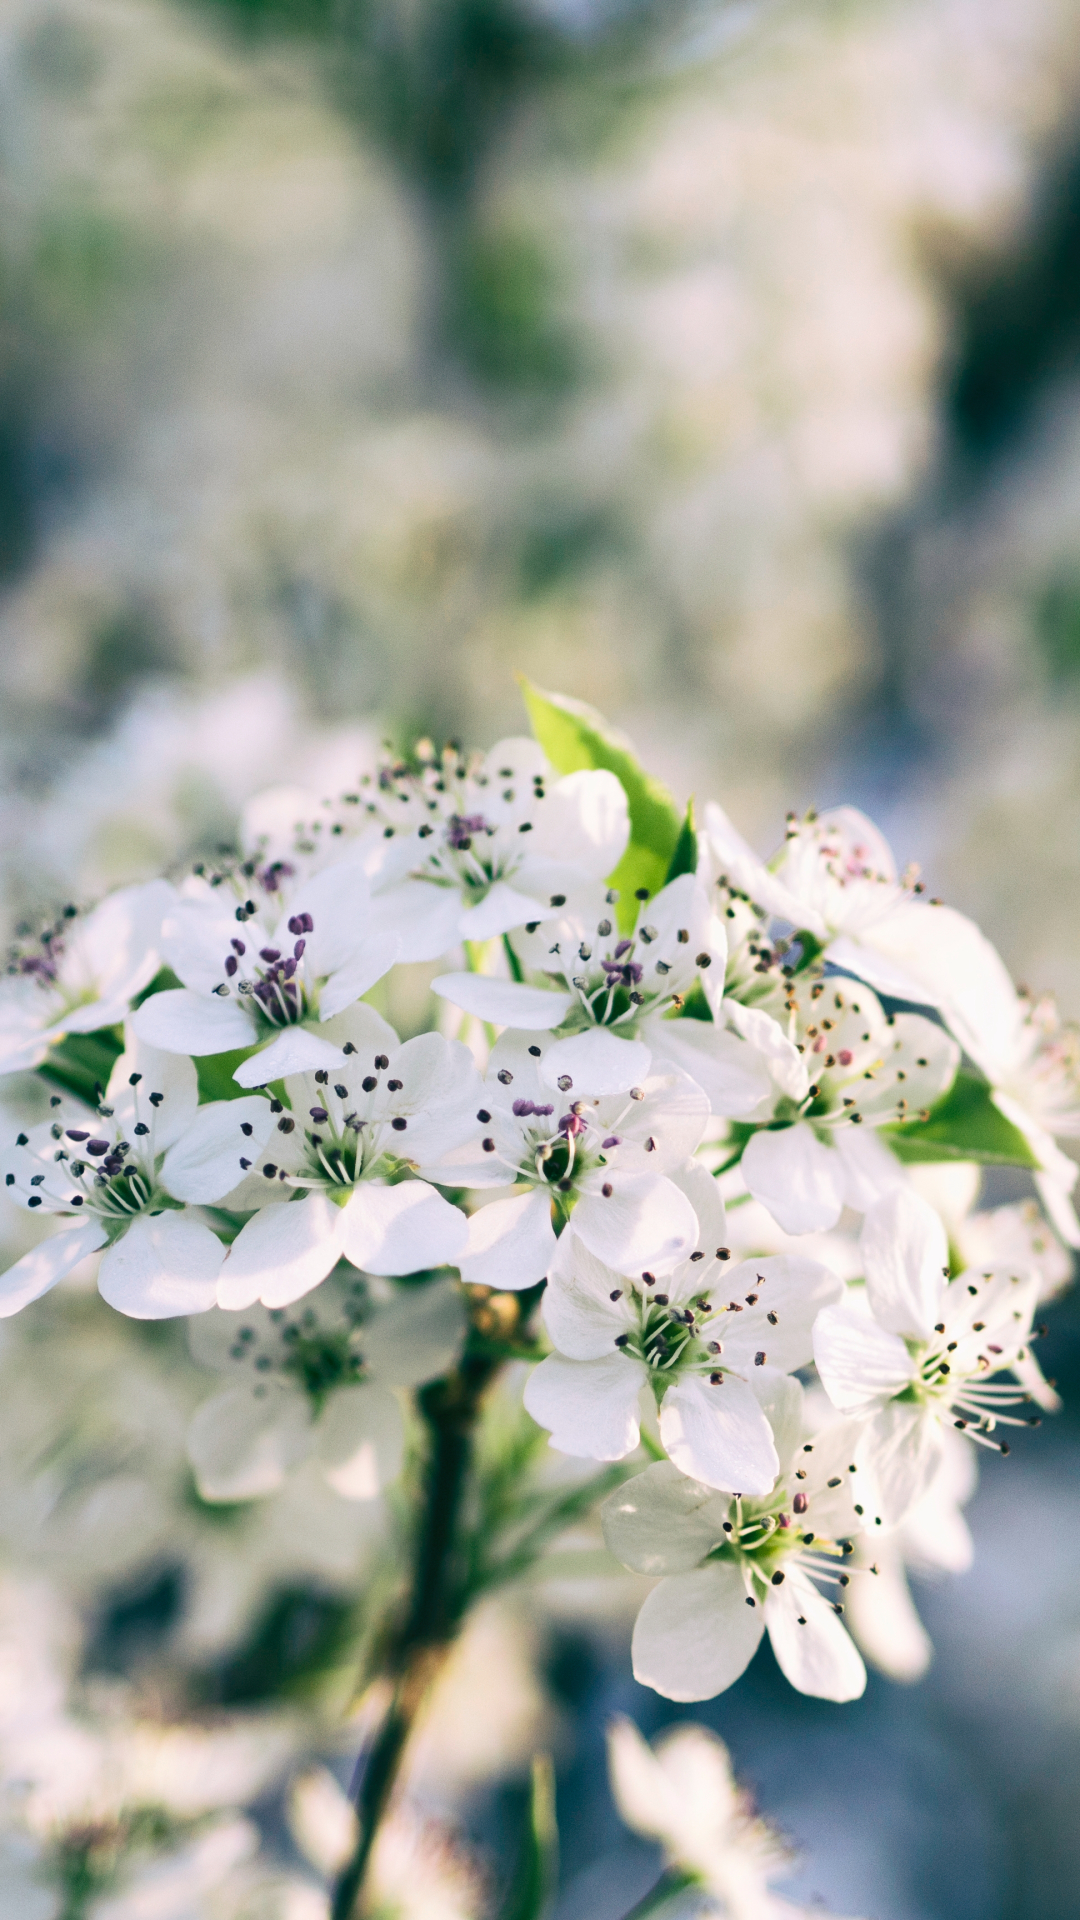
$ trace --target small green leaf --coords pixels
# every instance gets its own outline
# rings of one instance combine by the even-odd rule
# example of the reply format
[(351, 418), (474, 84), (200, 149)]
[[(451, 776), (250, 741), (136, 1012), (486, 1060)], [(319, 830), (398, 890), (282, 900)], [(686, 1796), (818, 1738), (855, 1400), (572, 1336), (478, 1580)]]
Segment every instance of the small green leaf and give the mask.
[(200, 1104), (249, 1096), (253, 1089), (240, 1086), (233, 1077), (235, 1070), (257, 1050), (253, 1047), (224, 1052), (219, 1054), (194, 1058), (197, 1075), (199, 1100)]
[(668, 878), (685, 825), (669, 791), (641, 767), (629, 741), (591, 707), (562, 695), (549, 694), (523, 679), (522, 687), (534, 734), (558, 773), (565, 774), (585, 768), (598, 768), (614, 772), (627, 794), (632, 835), (626, 851), (609, 881), (619, 891), (618, 918), (623, 931), (633, 928), (637, 913), (636, 893), (643, 888), (650, 894), (659, 891)]
[(666, 877), (666, 884), (685, 874), (696, 874), (699, 850), (694, 811), (694, 802), (692, 796), (688, 803), (686, 815), (670, 862)]
[(54, 1045), (38, 1070), (43, 1078), (91, 1106), (96, 1106), (101, 1093), (106, 1088), (115, 1062), (123, 1051), (123, 1033), (119, 1026), (100, 1029), (90, 1034), (70, 1034)]
[(499, 1920), (542, 1920), (552, 1909), (557, 1890), (559, 1846), (555, 1801), (555, 1777), (550, 1755), (537, 1753), (533, 1760), (529, 1820), (521, 1857), (507, 1896), (500, 1910)]
[(1008, 1165), (1030, 1169), (1039, 1165), (1026, 1138), (993, 1104), (989, 1084), (968, 1069), (960, 1069), (950, 1090), (932, 1108), (928, 1119), (883, 1127), (880, 1134), (902, 1162), (911, 1164), (961, 1160), (988, 1165)]

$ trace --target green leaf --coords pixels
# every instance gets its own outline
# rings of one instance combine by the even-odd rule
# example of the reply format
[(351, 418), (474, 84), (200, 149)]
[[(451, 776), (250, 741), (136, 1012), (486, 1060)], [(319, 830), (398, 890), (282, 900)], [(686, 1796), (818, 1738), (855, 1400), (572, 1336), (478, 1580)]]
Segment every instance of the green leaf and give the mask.
[(233, 1077), (235, 1070), (257, 1050), (253, 1047), (194, 1058), (200, 1104), (249, 1096), (252, 1089), (240, 1086)]
[(695, 874), (697, 870), (699, 848), (695, 821), (693, 796), (688, 802), (686, 815), (666, 875), (666, 884), (685, 874)]
[(987, 1165), (1007, 1165), (1030, 1169), (1039, 1165), (1026, 1138), (993, 1104), (989, 1084), (968, 1069), (960, 1069), (950, 1090), (934, 1105), (927, 1120), (883, 1127), (880, 1134), (904, 1163), (928, 1163), (956, 1160), (972, 1161)]
[(115, 1062), (123, 1051), (123, 1034), (120, 1026), (101, 1029), (89, 1034), (70, 1034), (54, 1045), (38, 1070), (44, 1078), (90, 1106), (96, 1106), (101, 1093), (106, 1088)]
[(535, 737), (560, 775), (590, 767), (614, 772), (627, 794), (632, 835), (626, 851), (609, 881), (619, 891), (618, 920), (624, 931), (633, 928), (637, 913), (636, 893), (642, 889), (654, 894), (666, 883), (684, 830), (683, 820), (669, 791), (641, 767), (629, 741), (592, 708), (569, 697), (547, 693), (522, 678), (523, 692)]
[(529, 1817), (523, 1850), (507, 1896), (500, 1909), (499, 1920), (542, 1920), (551, 1911), (557, 1890), (559, 1843), (556, 1817), (554, 1769), (549, 1754), (536, 1754), (533, 1759)]

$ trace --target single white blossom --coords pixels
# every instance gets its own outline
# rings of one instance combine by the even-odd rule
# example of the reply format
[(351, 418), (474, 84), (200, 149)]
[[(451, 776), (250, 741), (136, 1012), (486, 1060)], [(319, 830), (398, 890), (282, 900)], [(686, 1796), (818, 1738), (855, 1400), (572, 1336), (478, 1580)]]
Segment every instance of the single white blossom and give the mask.
[(270, 1128), (266, 1100), (259, 1095), (199, 1107), (196, 1073), (191, 1060), (146, 1046), (129, 1030), (127, 1049), (116, 1063), (103, 1101), (96, 1112), (66, 1112), (58, 1096), (52, 1100), (53, 1117), (20, 1134), (0, 1162), (6, 1195), (29, 1212), (61, 1217), (69, 1224), (37, 1245), (0, 1276), (0, 1317), (10, 1316), (51, 1288), (89, 1254), (101, 1250), (98, 1289), (110, 1305), (132, 1317), (153, 1319), (206, 1311), (214, 1302), (224, 1248), (212, 1228), (185, 1207), (219, 1201), (235, 1183), (235, 1164), (247, 1135)]
[[(868, 1210), (861, 1237), (865, 1285), (818, 1315), (813, 1338), (815, 1361), (825, 1389), (837, 1410), (868, 1422), (859, 1450), (859, 1465), (872, 1476), (876, 1506), (886, 1524), (897, 1525), (929, 1488), (939, 1467), (947, 1424), (1007, 1454), (1009, 1446), (991, 1438), (1000, 1426), (1032, 1424), (1011, 1410), (1033, 1398), (1047, 1407), (1058, 1404), (1030, 1350), (1032, 1313), (1037, 1299), (1036, 1276), (1007, 1270), (967, 1271), (950, 1281), (947, 1238), (938, 1214), (912, 1190), (899, 1188)], [(1018, 1384), (993, 1378), (1008, 1369)]]
[(780, 1468), (768, 1420), (749, 1383), (755, 1368), (797, 1369), (812, 1359), (811, 1325), (821, 1306), (839, 1296), (842, 1283), (813, 1260), (784, 1256), (734, 1263), (727, 1248), (724, 1210), (713, 1177), (697, 1162), (669, 1176), (695, 1207), (700, 1243), (685, 1261), (660, 1281), (650, 1271), (629, 1276), (616, 1272), (582, 1245), (571, 1227), (560, 1240), (544, 1297), (543, 1317), (556, 1352), (541, 1361), (525, 1387), (525, 1406), (561, 1451), (601, 1459), (621, 1459), (639, 1443), (641, 1390), (650, 1388), (659, 1406), (660, 1438), (679, 1470), (708, 1486), (758, 1495), (769, 1493)]
[(597, 1094), (587, 1077), (561, 1073), (555, 1086), (546, 1067), (548, 1037), (506, 1032), (493, 1048), (468, 1141), (420, 1169), (427, 1177), (443, 1184), (476, 1188), (506, 1186), (528, 1189), (481, 1206), (469, 1219), (466, 1245), (457, 1263), (466, 1281), (522, 1290), (545, 1277), (556, 1248), (553, 1208), (562, 1222), (571, 1217), (577, 1237), (598, 1256), (623, 1271), (670, 1272), (697, 1244), (698, 1224), (691, 1202), (668, 1175), (684, 1164), (701, 1140), (708, 1115), (707, 1098), (697, 1083), (678, 1071), (650, 1075), (623, 1094)]
[(163, 880), (115, 891), (84, 917), (69, 909), (33, 943), (23, 942), (11, 950), (5, 979), (0, 980), (0, 1074), (31, 1069), (44, 1061), (50, 1048), (69, 1034), (84, 1034), (125, 1021), (133, 998), (147, 986), (161, 967), (161, 922), (174, 903), (173, 889)]
[(285, 1100), (264, 1099), (264, 1128), (233, 1157), (234, 1181), (243, 1181), (227, 1199), (229, 1207), (258, 1207), (229, 1247), (217, 1292), (220, 1306), (240, 1311), (259, 1299), (269, 1307), (284, 1307), (316, 1287), (342, 1256), (364, 1271), (394, 1275), (456, 1262), (466, 1246), (466, 1217), (423, 1180), (407, 1177), (476, 1128), (473, 1113), (481, 1082), (467, 1050), (435, 1033), (422, 1034), (402, 1044), (393, 1029), (367, 1006), (356, 1006), (335, 1025), (352, 1037), (323, 1052), (333, 1063), (284, 1077)]
[(251, 1088), (305, 1069), (333, 1063), (336, 1049), (319, 1027), (352, 1006), (397, 960), (401, 941), (381, 924), (362, 871), (356, 864), (342, 862), (296, 884), (289, 863), (245, 861), (239, 869), (207, 879), (194, 875), (162, 925), (163, 956), (184, 986), (153, 994), (135, 1014), (135, 1030), (149, 1045), (195, 1057), (243, 1049), (259, 1049), (234, 1074), (239, 1084)]
[(780, 1465), (775, 1488), (763, 1498), (731, 1498), (681, 1474), (670, 1461), (651, 1466), (608, 1498), (601, 1511), (606, 1543), (619, 1560), (640, 1573), (661, 1577), (637, 1615), (632, 1647), (635, 1678), (671, 1699), (689, 1701), (713, 1697), (740, 1678), (767, 1629), (776, 1659), (791, 1684), (803, 1692), (838, 1701), (859, 1697), (866, 1685), (863, 1664), (841, 1621), (843, 1601), (825, 1599), (819, 1587), (846, 1590), (851, 1577), (844, 1571), (858, 1526), (852, 1491), (859, 1424), (844, 1420), (804, 1441), (802, 1391), (796, 1379), (764, 1369), (750, 1381), (769, 1420)]
[[(610, 1720), (607, 1732), (609, 1774), (616, 1806), (627, 1827), (662, 1844), (669, 1866), (688, 1876), (710, 1895), (710, 1908), (730, 1920), (811, 1920), (811, 1911), (776, 1896), (769, 1883), (792, 1873), (796, 1859), (780, 1835), (757, 1813), (750, 1797), (735, 1781), (727, 1748), (712, 1731), (691, 1722), (668, 1729), (650, 1747), (631, 1720), (621, 1715)], [(814, 1905), (815, 1920), (830, 1920), (822, 1907)]]
[(846, 1204), (860, 1212), (904, 1178), (898, 1161), (874, 1135), (875, 1128), (924, 1115), (951, 1083), (960, 1058), (956, 1044), (941, 1027), (915, 1013), (886, 1016), (874, 992), (835, 977), (824, 980), (789, 982), (787, 1006), (791, 1038), (798, 1051), (802, 1090), (777, 1093), (771, 1118), (747, 1143), (740, 1166), (747, 1187), (788, 1233), (823, 1231), (834, 1226)]
[(230, 1377), (230, 1386), (198, 1407), (188, 1433), (188, 1452), (203, 1499), (233, 1501), (270, 1495), (306, 1459), (315, 1458), (333, 1490), (350, 1500), (369, 1500), (399, 1472), (404, 1444), (403, 1416), (392, 1388), (412, 1388), (452, 1367), (465, 1333), (465, 1315), (459, 1286), (446, 1280), (379, 1293), (354, 1270), (345, 1266), (296, 1312), (252, 1306), (241, 1317), (218, 1310), (192, 1321), (188, 1335), (195, 1360)]

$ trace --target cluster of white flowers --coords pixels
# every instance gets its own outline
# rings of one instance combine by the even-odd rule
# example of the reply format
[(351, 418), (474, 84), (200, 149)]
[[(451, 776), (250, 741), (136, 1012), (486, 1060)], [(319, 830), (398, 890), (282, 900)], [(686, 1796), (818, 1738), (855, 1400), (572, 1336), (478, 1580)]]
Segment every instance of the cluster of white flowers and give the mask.
[[(537, 741), (506, 739), (484, 757), (422, 743), (329, 800), (279, 787), (248, 807), (235, 858), (118, 893), (19, 941), (0, 991), (0, 1064), (26, 1114), (1, 1158), (6, 1196), (50, 1228), (0, 1277), (0, 1315), (25, 1308), (93, 1256), (103, 1299), (135, 1320), (189, 1317), (193, 1360), (225, 1377), (192, 1417), (187, 1449), (203, 1500), (237, 1502), (271, 1493), (302, 1467), (351, 1501), (369, 1500), (399, 1472), (404, 1446), (401, 1395), (451, 1371), (492, 1294), (528, 1293), (543, 1320), (524, 1404), (562, 1453), (607, 1462), (652, 1456), (604, 1502), (607, 1546), (624, 1565), (656, 1578), (634, 1631), (635, 1673), (677, 1701), (712, 1696), (743, 1672), (764, 1633), (794, 1686), (839, 1701), (861, 1693), (866, 1671), (844, 1619), (847, 1594), (881, 1583), (884, 1612), (860, 1596), (848, 1619), (871, 1657), (910, 1673), (926, 1658), (904, 1581), (905, 1563), (963, 1565), (973, 1447), (1009, 1451), (1001, 1435), (1057, 1403), (1032, 1353), (1037, 1306), (1060, 1288), (1080, 1232), (1070, 1197), (1078, 1168), (1056, 1142), (1080, 1133), (1080, 1041), (1049, 1004), (1020, 994), (979, 929), (898, 870), (878, 830), (851, 808), (791, 820), (774, 858), (760, 862), (715, 804), (683, 818), (594, 715), (530, 691)], [(422, 966), (435, 992), (429, 1028), (402, 1040), (381, 1014), (392, 969)], [(980, 1163), (1027, 1168), (1042, 1202), (971, 1213)]]

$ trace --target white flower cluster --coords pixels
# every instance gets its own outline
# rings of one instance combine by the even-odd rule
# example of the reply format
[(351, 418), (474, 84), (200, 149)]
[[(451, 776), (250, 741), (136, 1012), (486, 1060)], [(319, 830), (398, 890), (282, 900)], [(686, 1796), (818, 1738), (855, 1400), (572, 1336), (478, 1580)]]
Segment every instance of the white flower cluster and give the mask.
[[(247, 809), (237, 856), (178, 880), (126, 889), (19, 942), (0, 991), (0, 1062), (27, 1115), (1, 1158), (6, 1197), (51, 1228), (0, 1277), (0, 1316), (20, 1311), (94, 1255), (103, 1299), (141, 1321), (190, 1315), (192, 1356), (226, 1378), (191, 1421), (188, 1451), (203, 1499), (233, 1501), (269, 1494), (305, 1463), (348, 1499), (369, 1499), (399, 1471), (404, 1441), (400, 1395), (453, 1369), (487, 1295), (534, 1290), (550, 1349), (529, 1378), (524, 1403), (561, 1452), (606, 1462), (653, 1456), (604, 1503), (604, 1535), (621, 1563), (656, 1579), (634, 1631), (635, 1673), (672, 1699), (699, 1700), (734, 1682), (767, 1630), (781, 1668), (802, 1691), (843, 1701), (863, 1690), (864, 1665), (844, 1622), (847, 1589), (881, 1583), (886, 1614), (859, 1598), (849, 1619), (872, 1657), (912, 1673), (925, 1657), (904, 1583), (905, 1562), (963, 1564), (971, 1452), (1057, 1402), (1032, 1353), (1036, 1307), (1060, 1286), (1080, 1233), (1070, 1196), (1078, 1168), (1056, 1142), (1080, 1133), (1080, 1041), (1049, 1004), (1019, 994), (979, 929), (899, 873), (878, 830), (851, 808), (791, 821), (775, 857), (761, 863), (713, 804), (699, 832), (592, 715), (531, 691), (539, 740), (507, 739), (481, 758), (423, 743), (325, 803), (294, 788), (272, 790)], [(403, 1041), (380, 1013), (393, 969), (439, 961), (432, 1023)], [(1044, 1204), (970, 1213), (980, 1163), (1026, 1167)]]

